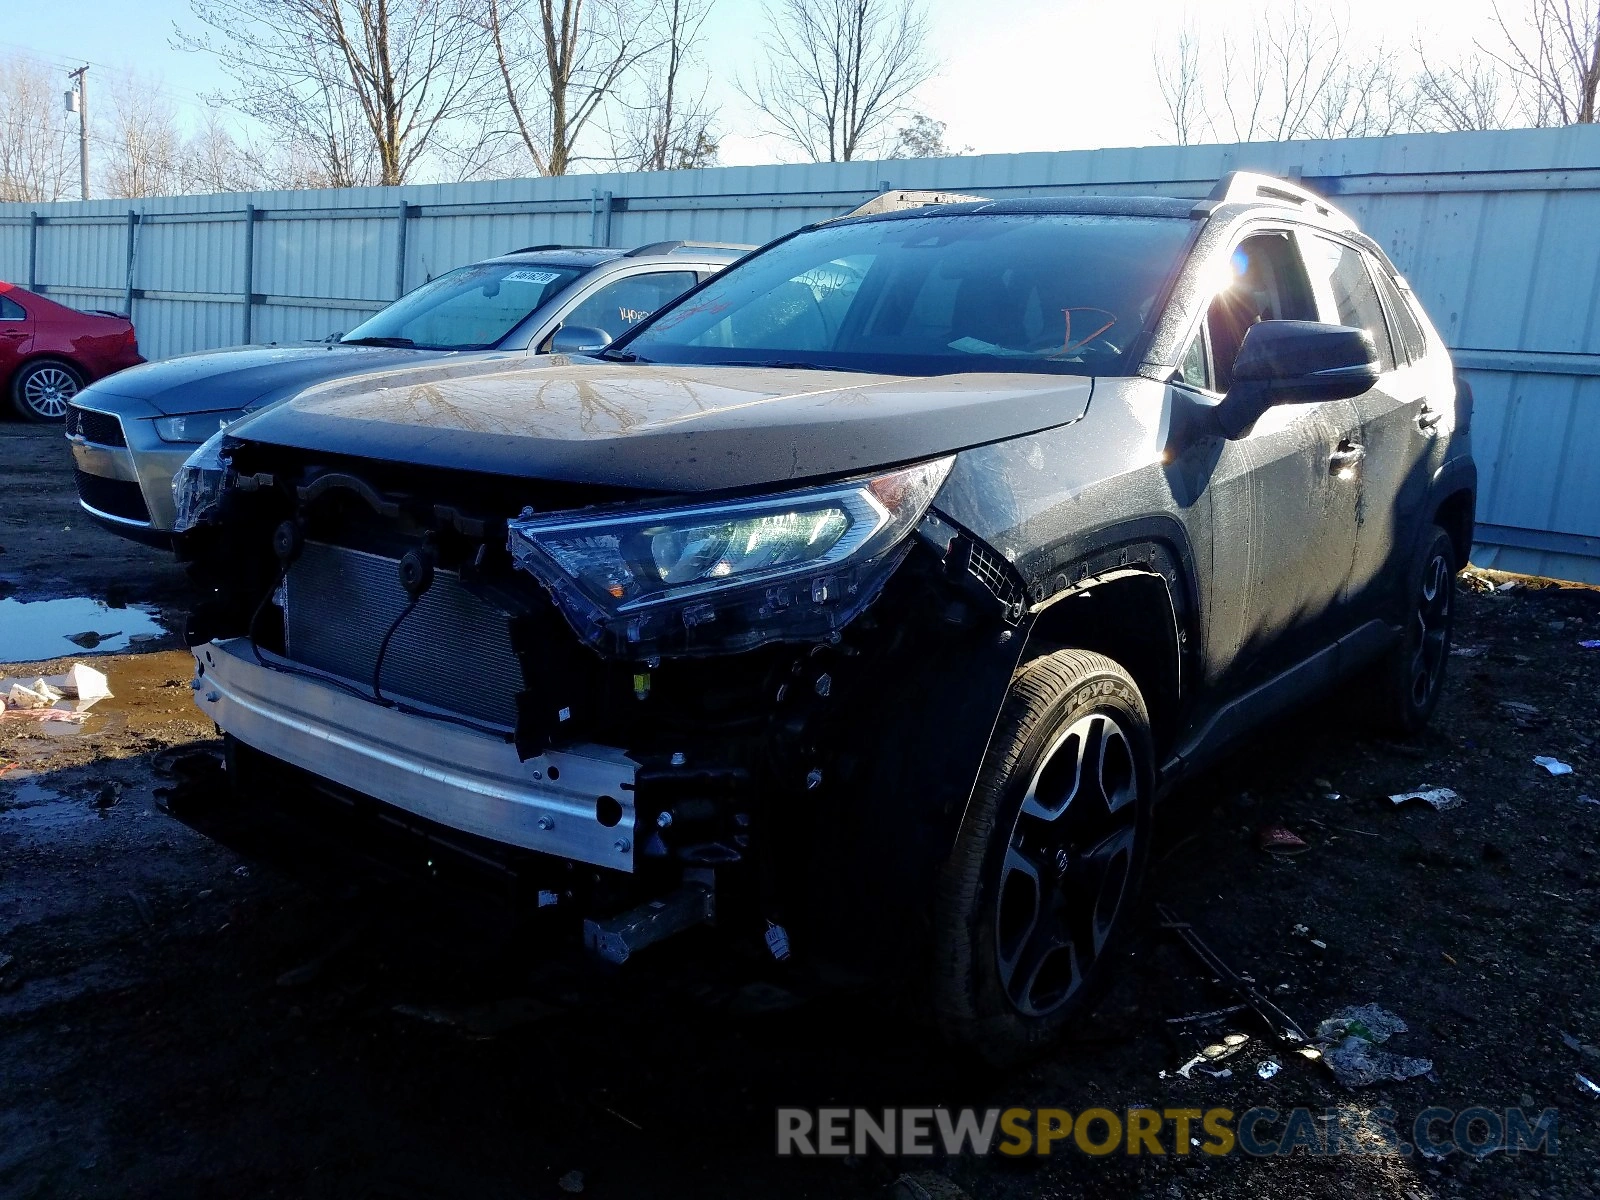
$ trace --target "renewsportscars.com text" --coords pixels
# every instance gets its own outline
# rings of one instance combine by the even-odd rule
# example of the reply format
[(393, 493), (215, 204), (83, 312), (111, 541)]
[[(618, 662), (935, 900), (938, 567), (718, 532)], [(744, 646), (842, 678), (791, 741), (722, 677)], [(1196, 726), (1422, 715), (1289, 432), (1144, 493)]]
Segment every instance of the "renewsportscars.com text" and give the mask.
[(1403, 1132), (1394, 1110), (1333, 1108), (1324, 1110), (1252, 1108), (1241, 1113), (1225, 1108), (1089, 1108), (1076, 1113), (1056, 1108), (957, 1109), (939, 1108), (868, 1109), (832, 1108), (781, 1108), (777, 1110), (777, 1153), (781, 1156), (863, 1155), (873, 1152), (891, 1156), (976, 1155), (1040, 1156), (1072, 1152), (1090, 1155), (1221, 1155), (1285, 1156), (1299, 1151), (1313, 1156), (1421, 1154), (1433, 1160), (1460, 1153), (1480, 1158), (1493, 1152), (1556, 1154), (1559, 1111), (1550, 1107), (1531, 1117), (1520, 1109), (1477, 1106), (1456, 1110), (1440, 1107), (1424, 1108)]

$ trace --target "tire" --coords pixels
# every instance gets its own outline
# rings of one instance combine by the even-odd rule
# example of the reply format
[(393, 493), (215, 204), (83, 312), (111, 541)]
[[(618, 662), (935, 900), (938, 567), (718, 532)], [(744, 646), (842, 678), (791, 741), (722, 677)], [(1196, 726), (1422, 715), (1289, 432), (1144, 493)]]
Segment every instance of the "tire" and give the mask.
[(24, 364), (13, 377), (11, 389), (13, 408), (23, 419), (38, 422), (59, 422), (64, 420), (68, 403), (85, 385), (80, 371), (68, 363), (53, 359), (38, 359)]
[[(1125, 931), (1148, 855), (1154, 775), (1149, 717), (1138, 687), (1122, 666), (1097, 653), (1063, 649), (1027, 663), (1014, 678), (969, 807), (940, 878), (934, 926), (933, 1007), (943, 1035), (996, 1067), (1010, 1066), (1037, 1055), (1099, 998)], [(1094, 775), (1082, 770), (1093, 760)]]
[(1453, 623), (1456, 564), (1454, 543), (1442, 528), (1434, 527), (1407, 572), (1405, 633), (1399, 647), (1379, 661), (1362, 681), (1364, 698), (1381, 730), (1406, 737), (1424, 729), (1437, 706), (1445, 684)]

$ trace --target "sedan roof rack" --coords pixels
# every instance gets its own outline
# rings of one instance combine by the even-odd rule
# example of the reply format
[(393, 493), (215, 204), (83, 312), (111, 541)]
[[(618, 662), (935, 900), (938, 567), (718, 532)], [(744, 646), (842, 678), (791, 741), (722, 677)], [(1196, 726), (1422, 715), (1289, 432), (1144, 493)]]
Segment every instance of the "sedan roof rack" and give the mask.
[(1257, 201), (1268, 201), (1308, 211), (1341, 228), (1354, 229), (1356, 225), (1346, 214), (1323, 198), (1302, 185), (1262, 173), (1246, 171), (1232, 171), (1220, 179), (1207, 197), (1207, 202), (1215, 204)]
[(656, 254), (670, 254), (682, 251), (719, 251), (735, 253), (742, 255), (756, 248), (754, 245), (718, 242), (678, 240), (671, 240), (644, 244), (626, 252), (625, 257), (637, 257)]
[(505, 253), (512, 254), (557, 250), (578, 249), (585, 249), (589, 248), (562, 244), (541, 244), (522, 247)]
[(891, 190), (881, 194), (836, 219), (862, 217), (895, 211), (934, 205), (988, 201), (989, 197), (957, 193), (922, 190)]

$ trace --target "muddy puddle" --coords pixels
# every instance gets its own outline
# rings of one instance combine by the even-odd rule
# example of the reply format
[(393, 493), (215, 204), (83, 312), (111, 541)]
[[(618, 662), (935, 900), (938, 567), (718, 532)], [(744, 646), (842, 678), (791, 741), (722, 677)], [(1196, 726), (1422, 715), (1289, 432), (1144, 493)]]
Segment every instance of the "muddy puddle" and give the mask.
[(59, 790), (25, 776), (20, 778), (0, 782), (0, 831), (24, 829), (35, 830), (60, 829), (94, 820), (101, 814), (80, 798), (69, 797)]
[(154, 609), (143, 606), (111, 607), (87, 596), (28, 602), (0, 598), (0, 664), (37, 661), (129, 650), (163, 637), (166, 631), (156, 618)]

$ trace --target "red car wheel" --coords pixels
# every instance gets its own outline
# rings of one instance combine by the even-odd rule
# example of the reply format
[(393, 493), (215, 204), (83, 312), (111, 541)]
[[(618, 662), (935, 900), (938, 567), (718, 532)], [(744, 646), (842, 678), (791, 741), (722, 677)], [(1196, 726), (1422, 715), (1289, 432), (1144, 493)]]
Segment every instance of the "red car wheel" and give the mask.
[(81, 390), (83, 383), (80, 373), (67, 363), (53, 360), (39, 360), (25, 365), (16, 373), (12, 387), (14, 407), (24, 419), (43, 422), (63, 421), (69, 401)]

